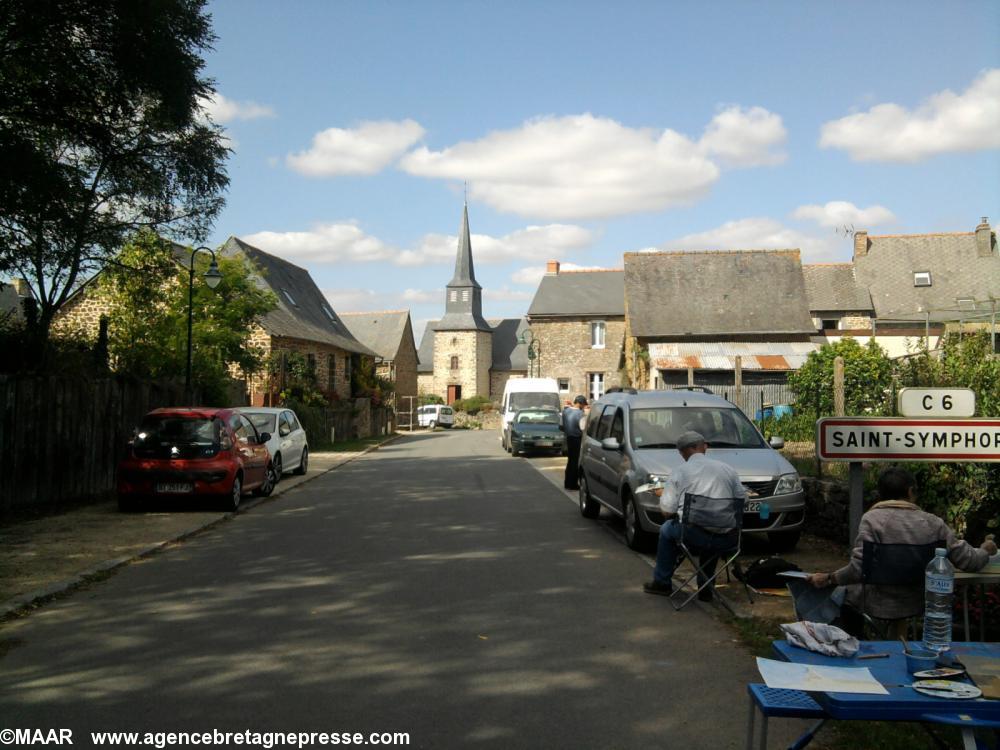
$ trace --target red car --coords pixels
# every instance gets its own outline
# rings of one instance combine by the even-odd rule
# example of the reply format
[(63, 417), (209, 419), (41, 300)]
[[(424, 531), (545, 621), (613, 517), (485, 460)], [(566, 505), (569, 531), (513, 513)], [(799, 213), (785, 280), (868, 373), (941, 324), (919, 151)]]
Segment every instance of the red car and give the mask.
[(236, 511), (244, 493), (250, 490), (261, 496), (269, 495), (277, 481), (266, 444), (270, 437), (269, 433), (259, 433), (249, 420), (234, 410), (191, 407), (156, 409), (144, 417), (129, 447), (129, 455), (118, 465), (117, 480), (118, 501), (120, 510), (132, 510), (144, 499), (216, 498), (226, 510)]

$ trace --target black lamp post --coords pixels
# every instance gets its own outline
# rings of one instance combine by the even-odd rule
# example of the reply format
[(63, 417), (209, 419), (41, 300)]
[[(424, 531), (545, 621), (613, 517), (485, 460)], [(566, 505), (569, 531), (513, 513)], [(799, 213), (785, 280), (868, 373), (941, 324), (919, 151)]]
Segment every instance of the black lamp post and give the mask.
[[(533, 333), (530, 328), (524, 330), (518, 338), (518, 343), (527, 345), (528, 367), (528, 377), (540, 377), (540, 352), (541, 348), (539, 339)], [(533, 376), (533, 369), (535, 373)]]
[(189, 399), (191, 395), (192, 355), (193, 300), (193, 286), (195, 274), (195, 257), (200, 250), (209, 253), (212, 259), (209, 268), (204, 275), (205, 280), (210, 289), (215, 289), (223, 278), (218, 266), (214, 251), (207, 247), (201, 246), (194, 248), (191, 252), (189, 268), (189, 298), (187, 336), (187, 346), (185, 392)]

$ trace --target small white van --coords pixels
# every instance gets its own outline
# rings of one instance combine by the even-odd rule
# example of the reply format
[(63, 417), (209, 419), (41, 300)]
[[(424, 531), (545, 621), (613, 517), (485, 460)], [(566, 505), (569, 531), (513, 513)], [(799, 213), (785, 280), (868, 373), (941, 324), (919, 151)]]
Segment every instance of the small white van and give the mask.
[(505, 450), (510, 450), (509, 435), (510, 425), (517, 411), (526, 408), (551, 408), (560, 413), (561, 409), (560, 398), (557, 381), (552, 378), (511, 378), (505, 385), (501, 406), (500, 440)]
[(454, 415), (452, 407), (440, 404), (430, 404), (418, 408), (417, 412), (418, 426), (433, 429), (438, 426), (446, 428), (452, 428), (454, 421)]

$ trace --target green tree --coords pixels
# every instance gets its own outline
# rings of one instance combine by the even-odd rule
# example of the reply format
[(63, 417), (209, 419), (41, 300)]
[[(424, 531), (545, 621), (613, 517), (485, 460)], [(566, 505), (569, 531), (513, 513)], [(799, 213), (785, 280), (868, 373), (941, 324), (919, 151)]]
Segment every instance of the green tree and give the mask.
[(893, 370), (892, 361), (881, 347), (872, 339), (863, 347), (852, 337), (847, 337), (837, 342), (823, 344), (819, 350), (810, 353), (802, 367), (788, 377), (788, 382), (797, 395), (797, 403), (804, 409), (812, 409), (818, 400), (819, 415), (832, 415), (834, 406), (834, 360), (838, 355), (844, 358), (845, 410), (848, 415), (878, 415), (885, 412), (890, 399), (893, 382)]
[(140, 228), (202, 241), (224, 202), (222, 194), (229, 182), (223, 166), (229, 152), (222, 131), (202, 114), (202, 102), (213, 93), (212, 81), (202, 74), (204, 53), (214, 40), (203, 0), (5, 0), (0, 6), (0, 154), (0, 271), (19, 274), (29, 281), (38, 309), (31, 332), (41, 354), (55, 313), (83, 277), (101, 269)]
[[(108, 349), (112, 364), (116, 370), (147, 378), (183, 376), (186, 362), (189, 273), (185, 266), (191, 253), (146, 231), (122, 249), (114, 264), (110, 264), (97, 280), (93, 294), (109, 305)], [(206, 403), (220, 403), (226, 398), (225, 385), (229, 365), (237, 365), (245, 374), (259, 371), (264, 364), (262, 353), (249, 342), (254, 321), (277, 305), (274, 294), (257, 284), (258, 272), (247, 258), (217, 256), (223, 279), (214, 290), (199, 281), (210, 261), (200, 253), (196, 258), (196, 272), (193, 303), (192, 355), (194, 384), (201, 389)]]

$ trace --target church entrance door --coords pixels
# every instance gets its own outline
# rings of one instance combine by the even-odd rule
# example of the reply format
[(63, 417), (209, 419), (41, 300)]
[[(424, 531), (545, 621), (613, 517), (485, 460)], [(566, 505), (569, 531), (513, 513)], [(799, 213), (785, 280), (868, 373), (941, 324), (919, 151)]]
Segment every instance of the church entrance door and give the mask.
[(462, 398), (461, 392), (463, 388), (459, 385), (449, 385), (447, 393), (447, 402), (449, 405)]

